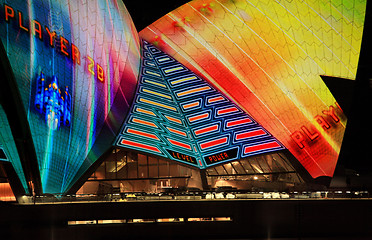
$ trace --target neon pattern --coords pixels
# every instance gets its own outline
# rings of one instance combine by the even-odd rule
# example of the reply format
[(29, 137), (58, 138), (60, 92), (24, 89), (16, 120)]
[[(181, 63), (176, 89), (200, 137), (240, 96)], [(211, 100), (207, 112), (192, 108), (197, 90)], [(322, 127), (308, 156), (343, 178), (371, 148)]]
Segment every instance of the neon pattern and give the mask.
[[(121, 133), (116, 142), (117, 146), (128, 148), (155, 154), (191, 165), (202, 168), (222, 162), (229, 161), (256, 154), (285, 149), (278, 141), (247, 114), (220, 92), (172, 58), (147, 42), (143, 40), (143, 55), (142, 72), (134, 104)], [(224, 158), (215, 157), (222, 154)]]
[[(351, 79), (355, 78), (361, 43), (366, 4), (365, 0), (336, 1), (324, 0), (320, 1), (214, 0), (195, 0), (171, 12), (141, 32), (140, 36), (157, 47), (144, 42), (141, 56), (140, 41), (131, 19), (122, 2), (101, 0), (95, 1), (49, 1), (35, 0), (30, 2), (17, 0), (9, 1), (2, 0), (0, 5), (1, 11), (0, 37), (12, 68), (27, 115), (37, 158), (44, 193), (62, 193), (68, 190), (113, 142), (99, 143), (101, 130), (108, 127), (114, 132), (121, 131), (119, 136), (110, 136), (115, 145), (151, 153), (202, 168), (243, 157), (288, 148), (313, 177), (333, 175), (345, 129), (346, 117), (319, 76), (326, 75)], [(42, 71), (49, 81), (55, 75), (62, 90), (67, 89), (71, 97), (70, 110), (63, 112), (63, 126), (49, 122), (39, 111), (45, 102), (36, 81)], [(14, 168), (27, 192), (27, 183), (5, 114), (0, 108), (0, 144)], [(140, 81), (136, 91), (138, 76)]]
[[(332, 176), (337, 162), (347, 119), (319, 75), (334, 76), (349, 79), (355, 79), (361, 44), (366, 6), (366, 0), (334, 1), (328, 0), (312, 1), (225, 0), (194, 0), (169, 13), (141, 31), (140, 35), (143, 39), (152, 43), (214, 86), (226, 97), (232, 100), (243, 110), (247, 112), (282, 143), (308, 171), (315, 178), (321, 176)], [(246, 122), (238, 120), (223, 124), (225, 129), (235, 128)], [(235, 114), (232, 106), (218, 110), (220, 114)], [(190, 80), (186, 77), (181, 77), (170, 84), (183, 84)], [(207, 100), (210, 104), (224, 100), (217, 96)], [(339, 121), (330, 114), (326, 114), (332, 107)], [(180, 94), (188, 93), (194, 91), (185, 89)]]

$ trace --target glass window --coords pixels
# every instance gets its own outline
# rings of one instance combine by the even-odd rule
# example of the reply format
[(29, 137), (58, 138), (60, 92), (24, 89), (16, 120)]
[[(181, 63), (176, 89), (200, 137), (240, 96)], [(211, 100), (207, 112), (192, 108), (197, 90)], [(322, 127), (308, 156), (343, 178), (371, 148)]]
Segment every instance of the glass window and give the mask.
[(128, 178), (128, 171), (127, 160), (125, 157), (124, 161), (118, 162), (117, 165), (118, 165), (117, 168), (118, 168), (117, 177), (119, 179), (123, 179)]
[(146, 155), (138, 154), (138, 172), (139, 176), (137, 177), (142, 178), (148, 178), (148, 172), (147, 157)]
[(270, 155), (266, 155), (265, 158), (266, 162), (268, 166), (271, 170), (271, 172), (278, 172), (275, 169), (277, 168), (275, 164), (275, 160), (273, 158), (274, 155), (272, 154), (268, 154)]
[(218, 174), (214, 167), (210, 168), (208, 168), (206, 169), (207, 173), (207, 175), (217, 175)]
[(133, 154), (131, 157), (130, 155), (132, 154), (128, 154), (128, 160), (127, 164), (128, 172), (128, 178), (138, 178), (138, 162), (136, 158), (133, 158)]
[(231, 163), (236, 171), (236, 174), (246, 174), (246, 173), (242, 166), (239, 162), (240, 161), (235, 161)]
[(169, 176), (169, 165), (168, 161), (167, 161), (160, 159), (159, 160), (159, 177), (165, 177)]
[(281, 160), (282, 163), (283, 161), (284, 168), (288, 171), (295, 171), (293, 167), (289, 162), (289, 161), (285, 156), (285, 155), (278, 153), (277, 158)]
[(218, 175), (226, 175), (227, 173), (222, 166), (223, 165), (218, 165), (220, 166), (216, 166), (215, 169), (217, 171)]
[(271, 173), (272, 171), (268, 164), (268, 161), (266, 160), (270, 159), (266, 156), (261, 156), (256, 158), (259, 164), (265, 173)]
[(170, 171), (170, 176), (180, 176), (180, 174), (179, 169), (180, 165), (176, 163), (171, 162), (169, 163)]
[(223, 166), (225, 169), (227, 173), (228, 174), (233, 175), (231, 174), (236, 174), (235, 170), (232, 166), (231, 163), (226, 163), (228, 164), (224, 164)]
[(149, 176), (151, 178), (155, 178), (159, 177), (158, 172), (159, 171), (158, 166), (158, 159), (153, 157), (150, 157), (149, 155), (148, 160)]
[(103, 162), (97, 169), (93, 174), (91, 178), (96, 179), (102, 179), (106, 178), (105, 169), (105, 162)]
[(291, 171), (293, 170), (280, 155), (276, 155), (273, 159), (274, 159), (274, 163), (278, 172), (284, 172)]
[(242, 165), (244, 168), (246, 173), (249, 174), (255, 174), (257, 171), (254, 170), (249, 162), (249, 160), (247, 159), (243, 159), (245, 160), (239, 160), (239, 161)]
[(289, 173), (288, 176), (288, 180), (291, 182), (298, 183), (302, 183), (303, 181), (301, 177), (296, 173)]
[(257, 158), (251, 157), (253, 158), (249, 158), (248, 160), (252, 167), (255, 171), (257, 173), (262, 173), (264, 172), (260, 165), (256, 159)]
[(274, 172), (283, 172), (287, 171), (279, 164), (278, 165), (277, 157), (276, 159), (273, 155), (270, 157), (272, 158), (267, 161), (269, 166), (271, 167), (273, 173)]
[(179, 176), (191, 176), (191, 169), (187, 167), (181, 165), (177, 165), (179, 166)]
[(108, 179), (112, 179), (116, 178), (116, 174), (117, 170), (116, 165), (116, 161), (110, 160), (112, 161), (106, 161), (106, 178)]

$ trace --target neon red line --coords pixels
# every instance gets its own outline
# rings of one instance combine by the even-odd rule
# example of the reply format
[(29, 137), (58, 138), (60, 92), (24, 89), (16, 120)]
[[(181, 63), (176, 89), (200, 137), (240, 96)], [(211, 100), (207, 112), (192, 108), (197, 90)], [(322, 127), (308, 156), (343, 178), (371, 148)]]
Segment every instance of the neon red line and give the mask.
[(168, 116), (164, 116), (170, 121), (172, 121), (177, 123), (182, 124), (182, 121), (178, 119)]
[(188, 109), (194, 107), (199, 106), (199, 101), (195, 102), (188, 104), (183, 105), (184, 110), (185, 109)]
[(259, 145), (253, 146), (251, 146), (245, 147), (244, 152), (245, 154), (258, 151), (274, 148), (277, 148), (281, 146), (276, 142), (267, 142), (269, 143), (264, 143)]
[(209, 113), (205, 113), (200, 115), (189, 117), (189, 121), (192, 122), (202, 119), (207, 118), (209, 115)]
[(159, 140), (159, 139), (156, 135), (147, 133), (132, 129), (128, 129), (127, 132), (128, 133), (129, 133), (145, 137), (157, 140)]
[(179, 142), (175, 140), (169, 139), (168, 139), (171, 144), (181, 147), (191, 150), (191, 149), (190, 145)]
[(139, 143), (123, 139), (120, 144), (127, 145), (140, 148), (161, 153), (161, 152), (158, 148), (144, 144)]
[(149, 126), (154, 127), (158, 128), (157, 127), (154, 123), (139, 119), (135, 118), (134, 118), (131, 120), (135, 123), (138, 123)]
[(211, 103), (219, 101), (224, 100), (224, 98), (220, 96), (219, 96), (217, 97), (216, 97), (208, 99), (208, 103)]
[(213, 147), (227, 142), (227, 137), (225, 137), (223, 138), (217, 139), (207, 142), (200, 144), (200, 147), (203, 149)]
[(261, 129), (257, 129), (259, 130), (256, 130), (248, 132), (240, 133), (236, 135), (235, 139), (238, 140), (254, 137), (259, 136), (266, 135), (266, 132)]
[(225, 114), (238, 111), (239, 110), (235, 107), (229, 107), (231, 108), (222, 109), (217, 111), (217, 113), (218, 115)]
[(226, 124), (227, 127), (231, 127), (244, 124), (251, 123), (252, 121), (250, 119), (246, 118), (247, 119), (243, 119), (231, 121), (227, 122), (227, 126)]
[(181, 131), (168, 127), (167, 127), (169, 131), (173, 132), (174, 133), (185, 136), (187, 136), (187, 134), (185, 132)]
[(198, 135), (206, 133), (217, 130), (218, 129), (218, 125), (212, 125), (214, 126), (209, 126), (205, 128), (201, 129), (195, 130), (195, 134)]

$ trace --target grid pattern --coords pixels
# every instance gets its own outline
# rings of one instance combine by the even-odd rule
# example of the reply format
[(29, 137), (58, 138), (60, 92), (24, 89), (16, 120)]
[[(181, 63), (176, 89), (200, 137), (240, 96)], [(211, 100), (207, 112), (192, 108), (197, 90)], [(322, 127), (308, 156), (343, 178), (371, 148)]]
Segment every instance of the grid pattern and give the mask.
[(143, 151), (161, 156), (202, 168), (216, 164), (258, 154), (285, 149), (269, 132), (264, 129), (253, 119), (230, 100), (211, 85), (186, 68), (171, 57), (145, 41), (143, 41), (143, 62), (138, 90), (131, 112), (117, 141), (117, 146)]
[[(140, 32), (142, 38), (154, 44), (190, 69), (210, 82), (247, 112), (289, 149), (314, 178), (321, 176), (332, 176), (336, 165), (347, 119), (319, 75), (323, 75), (354, 79), (356, 72), (362, 36), (366, 4), (366, 0), (344, 1), (276, 1), (264, 0), (244, 1), (194, 0), (169, 13)], [(334, 107), (338, 120), (334, 121), (324, 112)]]
[[(122, 123), (117, 120), (122, 118), (115, 111), (128, 109), (135, 91), (140, 63), (140, 55), (138, 34), (124, 5), (121, 1), (108, 1), (104, 0), (94, 1), (64, 1), (60, 0), (52, 1), (35, 0), (31, 1), (0, 1), (3, 13), (6, 4), (9, 12), (14, 11), (14, 16), (8, 16), (8, 23), (2, 13), (1, 17), (0, 36), (5, 48), (20, 91), (24, 107), (26, 111), (35, 148), (41, 177), (43, 193), (62, 193), (78, 178), (77, 174), (82, 174), (99, 156), (111, 146), (115, 137), (97, 147), (95, 145), (98, 136), (105, 125), (113, 132), (117, 132)], [(50, 128), (45, 121), (45, 116), (39, 113), (36, 104), (36, 81), (42, 72), (45, 76), (45, 81), (48, 85), (55, 76), (58, 80), (59, 88), (63, 91), (68, 87), (71, 98), (71, 120), (69, 125), (62, 125), (57, 129)], [(120, 103), (114, 107), (116, 99), (120, 99)], [(52, 35), (54, 31), (56, 36), (50, 37), (49, 31)]]
[[(0, 160), (5, 161), (3, 160), (9, 161), (11, 162), (13, 167), (19, 178), (26, 193), (28, 193), (28, 189), (27, 184), (23, 170), (22, 166), (17, 150), (6, 115), (1, 105), (0, 106), (0, 152), (2, 151), (3, 154), (0, 153)], [(4, 157), (5, 154), (5, 159)]]

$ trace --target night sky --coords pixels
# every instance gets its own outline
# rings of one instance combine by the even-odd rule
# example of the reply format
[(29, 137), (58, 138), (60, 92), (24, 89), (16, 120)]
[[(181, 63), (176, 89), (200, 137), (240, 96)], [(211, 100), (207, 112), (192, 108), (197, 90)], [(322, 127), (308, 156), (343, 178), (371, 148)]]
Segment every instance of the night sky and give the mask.
[(145, 1), (131, 0), (123, 0), (123, 1), (131, 16), (136, 27), (138, 32), (152, 23), (163, 16), (182, 5), (190, 1), (187, 0), (161, 0), (149, 1), (143, 2)]

